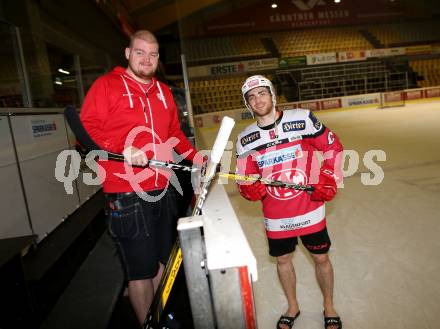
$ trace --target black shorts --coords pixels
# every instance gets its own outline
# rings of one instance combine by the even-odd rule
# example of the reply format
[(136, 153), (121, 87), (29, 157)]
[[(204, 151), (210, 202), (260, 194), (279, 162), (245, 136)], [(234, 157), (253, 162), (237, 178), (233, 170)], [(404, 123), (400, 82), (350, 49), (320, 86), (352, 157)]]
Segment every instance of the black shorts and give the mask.
[(168, 191), (160, 190), (147, 192), (148, 194), (157, 196), (163, 192), (163, 197), (154, 202), (145, 201), (135, 193), (118, 193), (106, 194), (106, 210), (108, 217), (108, 230), (110, 235), (115, 243), (127, 280), (136, 280), (152, 278), (157, 274), (159, 267), (159, 262), (166, 265), (172, 246), (174, 205)]
[[(327, 253), (331, 245), (331, 243), (326, 227), (322, 230), (308, 235), (300, 236), (301, 241), (304, 246), (310, 253), (317, 254), (322, 254)], [(293, 238), (276, 239), (272, 239), (268, 238), (269, 250), (269, 254), (274, 257), (282, 256), (282, 255), (290, 253), (294, 251), (298, 242), (298, 237), (291, 237)]]

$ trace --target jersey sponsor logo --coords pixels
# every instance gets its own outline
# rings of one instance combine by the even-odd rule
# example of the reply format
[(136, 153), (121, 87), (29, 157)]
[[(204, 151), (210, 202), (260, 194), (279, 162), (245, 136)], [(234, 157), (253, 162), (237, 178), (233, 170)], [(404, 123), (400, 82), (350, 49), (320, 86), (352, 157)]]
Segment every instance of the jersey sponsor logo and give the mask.
[[(286, 169), (272, 173), (265, 178), (273, 180), (278, 180), (291, 183), (305, 185), (309, 182), (305, 173), (305, 172), (297, 168), (289, 168), (291, 169)], [(273, 198), (281, 200), (287, 200), (292, 199), (300, 195), (304, 191), (295, 190), (290, 188), (286, 188), (278, 187), (267, 185), (266, 187), (267, 191)]]
[(263, 168), (295, 160), (303, 156), (302, 149), (300, 145), (294, 145), (294, 146), (280, 150), (277, 150), (260, 155), (256, 157), (257, 164), (259, 168)]
[(290, 142), (300, 140), (302, 140), (302, 135), (294, 135), (296, 136), (291, 136), (288, 138)]
[(305, 120), (299, 120), (295, 121), (292, 121), (283, 123), (282, 126), (284, 132), (286, 132), (304, 130), (306, 126)]
[(273, 147), (277, 145), (282, 145), (286, 144), (290, 142), (289, 138), (286, 138), (282, 139), (277, 139), (268, 143), (264, 143), (259, 145), (252, 149), (254, 151), (260, 151)]
[(265, 218), (264, 222), (265, 224), (266, 230), (274, 233), (279, 232), (301, 229), (315, 225), (319, 223), (324, 220), (325, 216), (325, 206), (323, 205), (313, 210), (301, 215), (290, 217), (273, 219), (269, 218)]
[(245, 146), (261, 138), (260, 133), (259, 131), (255, 131), (257, 132), (253, 132), (241, 138), (240, 142), (242, 146)]
[(307, 220), (302, 222), (296, 223), (292, 222), (288, 223), (280, 224), (280, 229), (283, 230), (283, 231), (296, 229), (308, 226), (312, 222), (309, 220)]

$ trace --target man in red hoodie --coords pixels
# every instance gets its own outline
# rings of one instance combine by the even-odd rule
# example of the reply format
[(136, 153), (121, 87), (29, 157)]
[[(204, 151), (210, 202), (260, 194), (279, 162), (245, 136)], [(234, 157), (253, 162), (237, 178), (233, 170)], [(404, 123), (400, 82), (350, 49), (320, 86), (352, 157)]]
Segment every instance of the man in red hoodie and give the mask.
[(149, 167), (144, 168), (131, 166), (145, 166), (150, 158), (171, 162), (173, 149), (188, 159), (200, 163), (201, 157), (189, 142), (180, 128), (176, 106), (170, 89), (154, 77), (158, 65), (159, 55), (159, 45), (154, 35), (148, 31), (142, 30), (132, 34), (129, 46), (125, 50), (125, 56), (128, 61), (128, 68), (117, 67), (109, 73), (97, 79), (88, 92), (80, 114), (83, 125), (95, 142), (104, 150), (125, 155), (125, 162), (109, 161), (99, 161), (100, 169), (99, 173), (106, 198), (106, 208), (109, 215), (109, 232), (115, 242), (128, 282), (128, 290), (129, 298), (139, 321), (142, 324), (150, 306), (172, 246), (172, 215), (175, 207), (167, 191), (170, 183), (175, 184), (177, 179), (174, 173), (168, 170)]

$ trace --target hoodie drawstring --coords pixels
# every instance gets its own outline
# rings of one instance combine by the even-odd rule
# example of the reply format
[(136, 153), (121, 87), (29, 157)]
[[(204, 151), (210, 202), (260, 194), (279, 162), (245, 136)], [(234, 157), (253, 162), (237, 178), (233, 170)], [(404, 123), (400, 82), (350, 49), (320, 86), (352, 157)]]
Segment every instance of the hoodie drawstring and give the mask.
[(165, 108), (166, 109), (168, 109), (168, 107), (166, 103), (165, 98), (163, 94), (162, 89), (159, 82), (157, 83), (159, 91), (161, 98), (162, 101)]
[[(129, 79), (137, 83), (140, 89), (144, 94), (146, 98), (148, 106), (151, 125), (152, 134), (153, 142), (153, 158), (157, 157), (156, 156), (155, 132), (154, 127), (154, 121), (153, 121), (151, 105), (148, 96), (148, 92), (154, 85), (155, 81), (153, 80), (152, 79), (152, 83), (146, 92), (143, 86), (133, 79)], [(157, 81), (157, 84), (159, 88), (159, 92), (161, 96), (161, 99), (166, 109), (167, 109), (167, 106), (164, 100), (164, 97), (159, 83)], [(158, 184), (158, 169), (156, 168), (152, 168), (155, 172), (155, 185), (157, 188)], [(126, 88), (128, 93), (128, 86), (126, 82), (124, 77), (121, 75), (122, 78), (124, 82)], [(148, 119), (144, 110), (144, 115), (146, 123), (147, 125), (148, 123)], [(129, 92), (130, 102), (130, 106), (132, 109), (132, 102), (131, 95)], [(141, 97), (140, 99), (142, 104), (145, 110), (145, 105)]]
[(129, 97), (130, 107), (132, 110), (133, 106), (133, 102), (130, 91), (129, 90), (127, 83), (124, 78), (123, 75), (120, 75), (122, 79), (126, 89), (128, 97)]

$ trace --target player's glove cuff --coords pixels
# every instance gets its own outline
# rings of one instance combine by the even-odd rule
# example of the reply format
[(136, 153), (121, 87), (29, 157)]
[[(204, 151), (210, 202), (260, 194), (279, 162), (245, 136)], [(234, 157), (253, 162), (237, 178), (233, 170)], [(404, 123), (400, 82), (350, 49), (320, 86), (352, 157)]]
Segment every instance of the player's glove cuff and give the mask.
[(331, 201), (335, 196), (337, 192), (337, 186), (334, 171), (327, 167), (322, 167), (320, 171), (319, 179), (318, 184), (313, 184), (314, 190), (311, 195), (311, 200), (316, 201)]
[(250, 185), (238, 184), (238, 188), (241, 195), (245, 198), (250, 201), (255, 201), (262, 200), (266, 194), (266, 188), (264, 184), (263, 184), (259, 181), (256, 182)]

